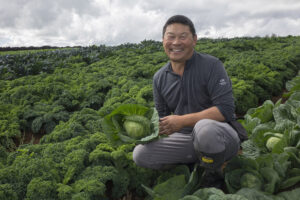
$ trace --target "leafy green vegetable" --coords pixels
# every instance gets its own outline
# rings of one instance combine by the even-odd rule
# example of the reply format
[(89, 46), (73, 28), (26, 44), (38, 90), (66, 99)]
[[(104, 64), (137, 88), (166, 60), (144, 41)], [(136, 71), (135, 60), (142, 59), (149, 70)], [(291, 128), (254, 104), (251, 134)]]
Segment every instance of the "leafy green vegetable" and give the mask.
[(274, 169), (270, 167), (262, 167), (259, 172), (261, 172), (260, 173), (264, 179), (264, 183), (263, 189), (264, 191), (269, 193), (272, 194), (276, 191), (278, 190), (278, 186), (281, 180), (281, 179), (277, 171)]
[[(240, 195), (236, 194), (225, 194), (222, 190), (215, 188), (211, 187), (213, 188), (202, 188), (196, 191), (192, 196), (194, 196), (200, 198), (200, 200), (236, 200), (249, 200), (244, 197)], [(185, 199), (183, 198), (184, 199), (179, 199), (181, 200)]]
[(274, 129), (275, 123), (271, 121), (269, 121), (269, 122), (257, 125), (253, 130), (251, 135), (250, 138), (254, 141), (257, 146), (263, 150), (263, 148), (266, 148), (265, 145), (267, 138), (268, 137), (264, 137), (264, 134), (268, 132), (272, 132)]
[(227, 188), (230, 193), (234, 193), (240, 189), (244, 187), (253, 188), (260, 190), (263, 184), (263, 179), (259, 173), (258, 171), (252, 170), (247, 170), (240, 168), (242, 169), (237, 169), (229, 172), (225, 174), (225, 181)]
[(243, 196), (247, 199), (252, 200), (273, 200), (273, 196), (261, 191), (254, 188), (241, 188), (240, 190), (235, 193), (236, 194)]
[(206, 188), (198, 189), (195, 193), (194, 191), (193, 195), (204, 199), (208, 199), (211, 195), (223, 196), (224, 194), (225, 193), (221, 190), (216, 188), (211, 187), (213, 188)]
[(189, 178), (189, 179), (188, 183), (184, 186), (184, 189), (182, 193), (182, 197), (184, 197), (186, 195), (192, 194), (194, 192), (199, 188), (202, 183), (203, 179), (202, 180), (204, 169), (205, 168), (201, 168), (197, 162), (194, 166), (194, 168)]
[(252, 140), (246, 140), (248, 141), (244, 141), (241, 145), (242, 149), (242, 154), (244, 157), (251, 158), (255, 159), (256, 158), (260, 155), (260, 151), (258, 147), (256, 145)]
[(57, 197), (56, 191), (57, 187), (57, 185), (53, 182), (45, 180), (43, 180), (40, 178), (35, 178), (31, 180), (27, 187), (26, 200), (32, 200), (43, 199), (47, 200), (56, 199)]
[[(138, 104), (150, 108), (154, 106), (152, 90), (152, 78), (155, 72), (168, 61), (160, 41), (144, 41), (139, 44), (126, 44), (113, 47), (95, 46), (36, 53), (26, 51), (9, 56), (7, 52), (0, 52), (0, 199), (51, 199), (102, 199), (122, 199), (133, 191), (142, 200), (146, 194), (141, 184), (153, 187), (153, 183), (161, 183), (175, 175), (191, 173), (183, 168), (179, 174), (172, 170), (164, 172), (137, 167), (132, 160), (132, 151), (135, 144), (129, 143), (118, 146), (112, 144), (106, 135), (112, 137), (114, 141), (132, 141), (125, 129), (123, 121), (119, 124), (122, 113), (112, 117), (114, 134), (106, 132), (101, 120), (119, 106), (126, 104)], [(297, 78), (287, 84), (288, 93), (274, 105), (269, 101), (265, 102), (262, 107), (253, 110), (244, 116), (244, 124), (250, 139), (242, 145), (244, 158), (239, 158), (225, 168), (226, 173), (240, 169), (244, 169), (243, 175), (250, 170), (256, 171), (262, 177), (263, 183), (261, 190), (269, 193), (275, 190), (272, 196), (264, 193), (263, 197), (253, 190), (247, 189), (253, 199), (298, 200), (300, 195), (296, 190), (280, 193), (280, 189), (288, 190), (299, 186), (300, 146), (300, 111), (299, 72)], [(198, 40), (195, 50), (216, 56), (222, 61), (232, 81), (237, 114), (242, 114), (273, 96), (280, 95), (286, 80), (290, 80), (299, 71), (300, 57), (300, 36), (276, 37), (220, 39), (214, 40), (203, 38)], [(224, 194), (219, 190), (215, 190), (205, 197), (209, 200), (242, 198), (236, 194)], [(270, 152), (266, 148), (267, 139), (272, 136), (266, 133), (283, 133), (282, 139)], [(123, 116), (141, 115), (150, 121), (149, 136), (133, 140), (140, 142), (152, 136), (154, 126), (151, 120), (151, 108), (149, 114), (132, 112)], [(189, 188), (189, 176), (185, 175), (186, 184), (181, 188)], [(42, 136), (39, 144), (29, 144), (31, 135), (34, 143)], [(242, 185), (239, 181), (236, 185)]]
[(240, 180), (241, 184), (241, 187), (252, 188), (256, 188), (260, 189), (262, 184), (261, 180), (258, 177), (251, 173), (247, 173), (243, 174)]
[(181, 196), (184, 189), (184, 187), (186, 184), (185, 175), (181, 174), (183, 175), (177, 175), (171, 178), (164, 182), (157, 185), (153, 188), (153, 190), (149, 188), (144, 185), (143, 186), (147, 193), (155, 200), (166, 200), (164, 199), (173, 200), (178, 200)]
[(298, 200), (300, 195), (300, 188), (298, 188), (288, 191), (282, 192), (276, 195), (276, 198), (279, 197), (283, 198), (285, 200)]
[(193, 195), (187, 195), (182, 198), (179, 200), (203, 200), (201, 198)]
[(129, 136), (135, 139), (139, 139), (148, 135), (150, 131), (150, 121), (146, 117), (137, 115), (131, 115), (129, 116), (125, 116), (124, 126), (125, 130), (128, 135)]
[(266, 145), (266, 146), (269, 151), (273, 151), (272, 150), (277, 143), (281, 141), (281, 138), (277, 137), (271, 137), (267, 140)]
[(141, 105), (135, 104), (125, 104), (121, 105), (105, 117), (102, 124), (104, 131), (109, 137), (113, 142), (120, 142), (118, 141), (129, 143), (146, 143), (158, 138), (159, 138), (159, 117), (157, 112), (155, 108), (149, 108)]
[(194, 164), (194, 168), (192, 172), (193, 173), (186, 172), (187, 166), (185, 165), (180, 165), (171, 170), (174, 173), (168, 179), (164, 180), (165, 177), (162, 175), (163, 178), (158, 178), (163, 180), (164, 181), (160, 182), (152, 189), (144, 185), (143, 186), (145, 190), (150, 196), (156, 200), (172, 199), (177, 200), (177, 199), (186, 197), (187, 195), (191, 195), (196, 191), (199, 189), (203, 179), (202, 180), (204, 169), (198, 164)]
[(252, 108), (247, 111), (247, 115), (248, 114), (253, 118), (259, 118), (261, 121), (261, 123), (265, 123), (273, 119), (273, 112), (274, 103), (270, 100), (266, 100), (263, 104), (263, 105), (256, 108)]
[[(242, 155), (232, 159), (227, 165), (225, 169), (225, 181), (227, 188), (230, 193), (234, 193), (243, 188), (252, 188), (272, 194), (278, 192), (280, 188), (287, 188), (291, 186), (296, 184), (299, 180), (298, 178), (291, 178), (293, 177), (297, 177), (300, 175), (300, 171), (293, 169), (291, 173), (287, 173), (291, 167), (291, 157), (289, 154), (295, 155), (296, 149), (294, 146), (294, 149), (289, 148), (289, 153), (284, 152), (279, 154), (269, 153), (260, 155), (254, 159), (252, 158), (247, 158)], [(295, 166), (299, 166), (298, 162)], [(288, 150), (286, 147), (285, 149), (287, 152)]]
[(12, 200), (16, 200), (18, 199), (17, 194), (14, 190), (12, 186), (13, 185), (7, 184), (0, 184), (0, 199)]

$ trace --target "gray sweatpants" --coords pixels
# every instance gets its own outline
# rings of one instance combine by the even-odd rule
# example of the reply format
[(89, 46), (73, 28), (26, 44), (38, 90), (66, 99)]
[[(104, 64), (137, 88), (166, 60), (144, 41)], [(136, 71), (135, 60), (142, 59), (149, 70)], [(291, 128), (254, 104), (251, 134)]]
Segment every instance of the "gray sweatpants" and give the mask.
[(167, 137), (145, 144), (141, 144), (136, 146), (133, 152), (133, 161), (139, 166), (147, 168), (158, 169), (164, 168), (164, 167), (176, 164), (191, 163), (199, 162), (202, 166), (213, 169), (221, 166), (225, 161), (229, 160), (237, 154), (240, 147), (240, 141), (236, 131), (228, 124), (226, 123), (208, 119), (204, 119), (197, 122), (191, 134), (185, 134), (177, 132), (172, 134)]

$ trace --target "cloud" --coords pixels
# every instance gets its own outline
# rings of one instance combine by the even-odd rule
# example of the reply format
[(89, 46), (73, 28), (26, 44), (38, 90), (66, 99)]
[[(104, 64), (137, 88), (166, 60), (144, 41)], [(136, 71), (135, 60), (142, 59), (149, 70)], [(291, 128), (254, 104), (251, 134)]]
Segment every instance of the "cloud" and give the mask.
[(154, 0), (150, 1), (138, 0), (45, 0), (16, 0), (12, 1), (0, 0), (0, 46), (39, 46), (43, 45), (62, 46), (67, 46), (80, 45), (85, 46), (97, 44), (115, 45), (125, 43), (136, 43), (146, 39), (161, 40), (161, 30), (163, 25), (168, 18), (175, 14), (183, 14), (189, 17), (194, 23), (199, 37), (211, 37), (216, 38), (220, 37), (263, 36), (270, 34), (284, 35), (298, 35), (300, 31), (300, 2), (296, 0), (254, 0), (250, 1), (242, 0), (232, 0), (228, 1), (216, 0), (179, 0), (171, 2), (167, 0)]

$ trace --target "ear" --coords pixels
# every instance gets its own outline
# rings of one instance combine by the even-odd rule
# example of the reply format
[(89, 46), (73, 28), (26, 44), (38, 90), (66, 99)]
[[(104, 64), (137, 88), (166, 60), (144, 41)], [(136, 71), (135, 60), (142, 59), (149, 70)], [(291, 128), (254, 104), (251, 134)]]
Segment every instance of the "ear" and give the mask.
[(194, 47), (196, 45), (197, 41), (197, 37), (196, 33), (193, 37)]

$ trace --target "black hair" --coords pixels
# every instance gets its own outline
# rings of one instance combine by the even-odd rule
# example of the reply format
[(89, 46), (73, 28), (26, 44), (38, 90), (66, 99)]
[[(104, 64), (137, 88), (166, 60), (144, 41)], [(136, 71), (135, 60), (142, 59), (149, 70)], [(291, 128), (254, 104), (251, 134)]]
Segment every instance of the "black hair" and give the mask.
[(192, 21), (187, 17), (183, 15), (175, 15), (171, 17), (170, 17), (165, 24), (163, 28), (163, 36), (164, 36), (167, 26), (172, 25), (170, 24), (178, 23), (189, 26), (190, 30), (194, 37), (196, 34), (196, 33), (194, 25)]

